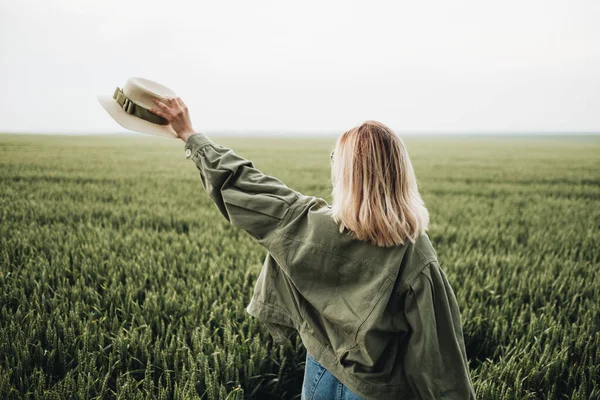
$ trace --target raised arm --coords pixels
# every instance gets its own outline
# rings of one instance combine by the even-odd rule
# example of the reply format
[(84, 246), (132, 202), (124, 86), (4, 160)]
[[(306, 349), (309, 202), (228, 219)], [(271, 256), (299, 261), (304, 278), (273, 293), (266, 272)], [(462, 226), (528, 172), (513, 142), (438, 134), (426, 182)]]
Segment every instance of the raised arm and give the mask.
[(264, 174), (254, 167), (253, 163), (237, 154), (231, 149), (215, 143), (203, 133), (195, 132), (192, 126), (187, 107), (180, 98), (171, 98), (163, 102), (154, 100), (158, 108), (152, 108), (150, 111), (166, 119), (184, 142), (186, 158), (193, 160), (199, 172), (202, 184), (222, 215), (233, 225), (243, 229), (261, 244), (268, 249), (267, 244), (270, 237), (284, 222), (288, 211), (300, 197), (300, 193), (288, 187), (275, 177)]
[(233, 225), (243, 229), (263, 245), (267, 242), (270, 235), (279, 228), (287, 212), (300, 196), (298, 192), (290, 188), (273, 176), (266, 175), (254, 167), (252, 162), (237, 154), (231, 149), (215, 143), (203, 133), (196, 133), (188, 137), (185, 148), (186, 157), (193, 160), (199, 172), (202, 183), (206, 191), (224, 217)]

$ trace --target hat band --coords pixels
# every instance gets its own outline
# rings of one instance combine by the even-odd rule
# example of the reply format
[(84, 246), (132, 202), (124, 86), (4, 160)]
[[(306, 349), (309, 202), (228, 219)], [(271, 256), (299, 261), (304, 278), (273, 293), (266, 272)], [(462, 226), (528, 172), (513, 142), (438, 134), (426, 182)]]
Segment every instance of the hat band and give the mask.
[(151, 112), (147, 109), (135, 103), (128, 98), (118, 86), (114, 91), (113, 97), (122, 108), (126, 112), (137, 117), (152, 123), (162, 125), (168, 125), (169, 123), (166, 119), (155, 114)]

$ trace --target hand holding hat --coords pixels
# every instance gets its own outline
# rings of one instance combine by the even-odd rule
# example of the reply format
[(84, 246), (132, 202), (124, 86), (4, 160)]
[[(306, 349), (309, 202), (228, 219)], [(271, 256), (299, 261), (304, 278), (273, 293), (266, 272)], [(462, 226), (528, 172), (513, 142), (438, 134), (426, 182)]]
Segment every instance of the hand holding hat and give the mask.
[(172, 97), (165, 100), (161, 100), (154, 98), (151, 100), (160, 108), (150, 108), (149, 111), (163, 118), (169, 122), (172, 128), (183, 141), (186, 142), (189, 136), (195, 133), (192, 127), (187, 106), (180, 97), (174, 98)]
[(180, 138), (187, 142), (187, 138), (194, 133), (187, 108), (181, 99), (169, 88), (156, 82), (144, 78), (134, 77), (128, 79), (122, 89), (117, 87), (112, 96), (102, 95), (97, 96), (100, 103), (113, 119), (126, 129), (171, 138)]

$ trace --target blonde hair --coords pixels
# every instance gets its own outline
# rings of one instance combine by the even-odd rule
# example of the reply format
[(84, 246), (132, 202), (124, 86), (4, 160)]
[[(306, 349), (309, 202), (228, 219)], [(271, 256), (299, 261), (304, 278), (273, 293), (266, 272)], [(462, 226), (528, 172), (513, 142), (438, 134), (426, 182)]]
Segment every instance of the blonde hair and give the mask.
[(428, 228), (429, 214), (419, 193), (415, 174), (406, 148), (400, 137), (384, 124), (374, 121), (367, 121), (362, 124), (346, 132), (339, 137), (332, 155), (331, 179), (332, 183), (332, 214), (334, 221), (340, 225), (340, 234), (345, 229), (350, 230), (358, 240), (369, 241), (380, 247), (388, 247), (404, 244), (408, 239), (413, 243)]

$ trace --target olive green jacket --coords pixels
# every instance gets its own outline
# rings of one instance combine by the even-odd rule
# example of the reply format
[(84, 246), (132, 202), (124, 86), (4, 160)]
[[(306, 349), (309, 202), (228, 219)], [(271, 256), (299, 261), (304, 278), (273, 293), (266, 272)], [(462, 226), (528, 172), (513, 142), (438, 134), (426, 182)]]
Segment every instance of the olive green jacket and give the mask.
[(385, 248), (355, 239), (345, 230), (342, 234), (330, 215), (331, 208), (324, 199), (300, 194), (274, 177), (263, 174), (248, 160), (226, 147), (216, 144), (204, 134), (196, 133), (190, 137), (185, 145), (186, 157), (193, 160), (199, 172), (203, 186), (222, 214), (231, 224), (244, 230), (268, 251), (246, 312), (265, 323), (276, 344), (283, 344), (294, 332), (298, 332), (307, 350), (318, 362), (355, 393), (369, 400), (403, 399), (442, 399), (465, 400), (475, 399), (465, 347), (459, 309), (454, 293), (442, 268), (427, 234), (423, 233), (414, 244)]

